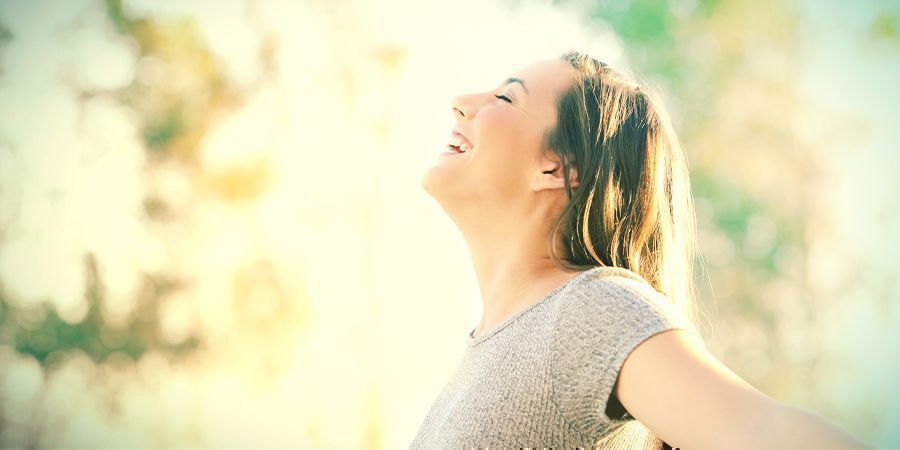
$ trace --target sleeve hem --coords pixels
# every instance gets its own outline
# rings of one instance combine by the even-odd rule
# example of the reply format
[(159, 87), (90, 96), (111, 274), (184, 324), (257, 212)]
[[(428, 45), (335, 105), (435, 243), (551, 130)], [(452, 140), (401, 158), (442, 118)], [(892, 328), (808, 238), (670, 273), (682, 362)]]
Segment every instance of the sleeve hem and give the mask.
[(612, 359), (610, 365), (601, 377), (598, 401), (602, 403), (602, 410), (598, 411), (598, 418), (601, 424), (608, 424), (622, 419), (607, 416), (606, 412), (608, 400), (617, 381), (622, 367), (627, 359), (636, 348), (645, 341), (652, 337), (667, 331), (674, 330), (682, 330), (696, 334), (696, 330), (691, 327), (682, 325), (677, 325), (663, 324), (662, 327), (654, 328), (651, 332), (642, 334), (628, 342), (627, 346), (621, 348)]

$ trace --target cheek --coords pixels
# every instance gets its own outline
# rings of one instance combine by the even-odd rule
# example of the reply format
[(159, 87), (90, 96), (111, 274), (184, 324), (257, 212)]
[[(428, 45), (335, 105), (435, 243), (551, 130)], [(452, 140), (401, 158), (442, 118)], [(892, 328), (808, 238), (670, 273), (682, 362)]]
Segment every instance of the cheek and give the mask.
[(533, 154), (534, 138), (526, 123), (512, 111), (502, 111), (500, 107), (479, 112), (479, 117), (474, 126), (478, 147), (473, 162), (476, 167), (475, 171), (481, 173), (483, 178), (489, 179), (484, 184), (491, 186), (493, 190), (512, 191), (519, 191), (526, 186), (529, 157)]
[(482, 156), (486, 158), (514, 156), (526, 142), (527, 134), (527, 128), (520, 117), (516, 117), (516, 112), (511, 111), (504, 107), (500, 106), (491, 108), (486, 108), (480, 112), (474, 124), (474, 130), (479, 148), (484, 150)]

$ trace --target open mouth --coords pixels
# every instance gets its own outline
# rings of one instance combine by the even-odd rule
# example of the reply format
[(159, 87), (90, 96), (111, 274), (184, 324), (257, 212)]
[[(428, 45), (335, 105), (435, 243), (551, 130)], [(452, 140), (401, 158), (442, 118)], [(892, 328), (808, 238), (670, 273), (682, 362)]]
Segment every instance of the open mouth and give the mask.
[(447, 145), (448, 151), (459, 154), (465, 153), (472, 149), (472, 146), (468, 139), (455, 131), (451, 133), (450, 139)]

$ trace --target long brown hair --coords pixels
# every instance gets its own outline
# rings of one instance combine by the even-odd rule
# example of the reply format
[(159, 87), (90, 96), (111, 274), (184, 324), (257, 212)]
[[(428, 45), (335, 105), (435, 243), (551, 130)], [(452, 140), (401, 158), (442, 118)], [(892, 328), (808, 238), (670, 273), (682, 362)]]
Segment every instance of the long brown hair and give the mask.
[[(568, 50), (560, 56), (576, 69), (576, 81), (558, 99), (558, 122), (546, 135), (546, 150), (553, 151), (562, 162), (568, 202), (551, 230), (550, 256), (561, 265), (574, 270), (582, 270), (600, 265), (626, 268), (640, 275), (693, 319), (695, 291), (693, 280), (693, 266), (696, 253), (695, 220), (686, 157), (658, 96), (602, 62), (575, 50)], [(575, 190), (570, 187), (569, 169), (574, 166), (580, 181)]]
[[(549, 246), (551, 258), (564, 267), (579, 271), (598, 266), (624, 267), (638, 274), (694, 321), (696, 312), (693, 270), (696, 248), (696, 225), (686, 157), (659, 97), (650, 90), (596, 59), (573, 49), (560, 55), (575, 69), (577, 81), (558, 98), (558, 122), (546, 135), (545, 150), (554, 152), (562, 163), (568, 202), (553, 226)], [(605, 435), (596, 448), (625, 449), (671, 449), (669, 445), (656, 437), (640, 422), (630, 419)], [(574, 190), (570, 185), (569, 170), (574, 167), (580, 181)]]

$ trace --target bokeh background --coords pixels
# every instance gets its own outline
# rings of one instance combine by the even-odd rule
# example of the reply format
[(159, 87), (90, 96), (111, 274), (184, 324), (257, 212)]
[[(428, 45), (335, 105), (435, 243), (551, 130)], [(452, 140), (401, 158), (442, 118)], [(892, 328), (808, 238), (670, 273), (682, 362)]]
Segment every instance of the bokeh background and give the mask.
[(163, 447), (405, 448), (462, 352), (466, 333), (479, 321), (480, 299), (464, 242), (437, 204), (420, 189), (418, 181), (443, 148), (453, 120), (449, 100), (457, 94), (491, 89), (522, 66), (572, 47), (642, 75), (661, 91), (688, 153), (700, 226), (702, 331), (713, 353), (757, 388), (780, 400), (815, 411), (879, 447), (900, 448), (900, 289), (900, 176), (900, 1), (735, 0), (462, 1), (367, 0), (0, 0), (0, 447)]

